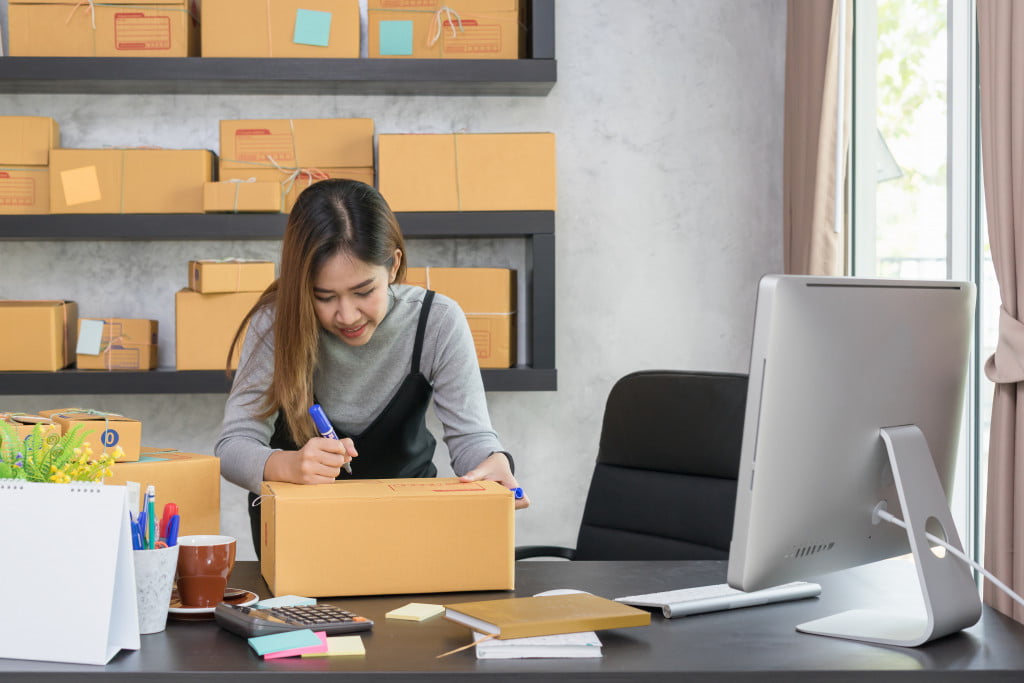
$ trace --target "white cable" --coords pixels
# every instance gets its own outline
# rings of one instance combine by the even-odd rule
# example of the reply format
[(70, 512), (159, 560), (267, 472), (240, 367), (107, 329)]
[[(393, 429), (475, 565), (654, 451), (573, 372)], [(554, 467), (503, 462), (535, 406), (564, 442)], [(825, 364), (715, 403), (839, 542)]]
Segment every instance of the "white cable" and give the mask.
[[(946, 541), (926, 532), (925, 537), (931, 542), (944, 548), (958, 558), (971, 566), (1020, 605), (1024, 606), (1024, 599), (983, 567)], [(878, 518), (905, 529), (907, 528), (905, 522), (883, 509), (876, 509), (875, 513)]]

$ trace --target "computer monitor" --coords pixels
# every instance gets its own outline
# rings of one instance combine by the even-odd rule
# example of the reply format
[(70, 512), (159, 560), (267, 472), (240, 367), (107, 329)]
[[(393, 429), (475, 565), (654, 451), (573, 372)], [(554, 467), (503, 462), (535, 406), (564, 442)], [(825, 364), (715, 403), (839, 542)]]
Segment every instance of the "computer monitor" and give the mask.
[[(736, 589), (751, 591), (913, 552), (924, 599), (923, 613), (899, 614), (867, 608), (798, 625), (799, 631), (901, 646), (914, 646), (972, 625), (981, 615), (980, 599), (969, 568), (951, 555), (936, 557), (925, 535), (929, 532), (962, 550), (949, 508), (972, 333), (975, 289), (970, 282), (885, 280), (859, 278), (769, 275), (762, 278), (758, 288), (733, 532), (728, 567), (728, 583)], [(907, 522), (908, 531), (878, 518), (880, 508)]]

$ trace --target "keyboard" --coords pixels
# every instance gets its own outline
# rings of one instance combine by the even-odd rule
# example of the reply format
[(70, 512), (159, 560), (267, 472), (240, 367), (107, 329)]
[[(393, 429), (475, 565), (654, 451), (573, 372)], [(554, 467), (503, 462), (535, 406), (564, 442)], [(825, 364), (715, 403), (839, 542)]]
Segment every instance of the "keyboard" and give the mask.
[(670, 618), (813, 597), (819, 596), (821, 589), (820, 585), (807, 582), (793, 582), (756, 591), (746, 592), (732, 588), (726, 584), (718, 584), (616, 598), (615, 600), (628, 605), (661, 608), (665, 617)]

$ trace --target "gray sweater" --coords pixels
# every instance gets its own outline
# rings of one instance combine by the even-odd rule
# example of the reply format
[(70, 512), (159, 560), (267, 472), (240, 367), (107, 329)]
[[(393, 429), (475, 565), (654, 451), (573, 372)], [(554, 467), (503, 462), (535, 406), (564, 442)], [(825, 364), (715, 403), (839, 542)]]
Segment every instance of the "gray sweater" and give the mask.
[[(387, 404), (410, 371), (415, 334), (425, 290), (416, 286), (394, 285), (388, 312), (366, 345), (354, 347), (321, 329), (318, 364), (314, 371), (314, 392), (331, 421), (347, 434), (361, 434)], [(455, 301), (437, 293), (429, 312), (419, 370), (434, 387), (434, 411), (442, 425), (454, 472), (460, 475), (474, 468), (493, 452), (503, 449), (490, 423), (481, 375), (470, 330), (464, 314)], [(239, 365), (227, 403), (221, 432), (214, 453), (220, 458), (223, 477), (250, 491), (259, 492), (266, 460), (273, 450), (269, 444), (277, 414), (266, 419), (255, 418), (262, 392), (270, 383), (273, 371), (273, 345), (272, 312), (265, 309), (254, 316), (242, 348)], [(360, 460), (356, 457), (352, 468), (358, 470)]]

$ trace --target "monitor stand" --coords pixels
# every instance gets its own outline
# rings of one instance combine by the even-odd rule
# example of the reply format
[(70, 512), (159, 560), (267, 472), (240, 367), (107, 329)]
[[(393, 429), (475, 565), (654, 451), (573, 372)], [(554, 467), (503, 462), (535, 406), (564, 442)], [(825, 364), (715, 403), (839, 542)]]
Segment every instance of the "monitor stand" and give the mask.
[(941, 526), (947, 542), (962, 551), (962, 547), (926, 441), (921, 431), (914, 425), (881, 428), (880, 434), (886, 446), (902, 508), (924, 604), (923, 612), (880, 609), (852, 610), (798, 625), (797, 630), (802, 632), (888, 645), (914, 647), (974, 625), (981, 617), (981, 601), (969, 567), (949, 552), (940, 558), (931, 551), (926, 535), (926, 523), (933, 517)]

